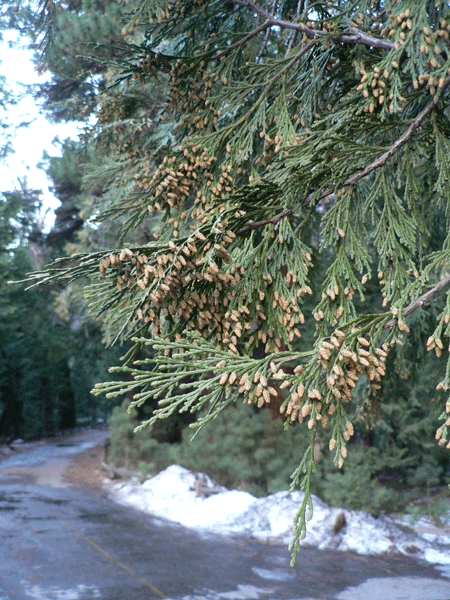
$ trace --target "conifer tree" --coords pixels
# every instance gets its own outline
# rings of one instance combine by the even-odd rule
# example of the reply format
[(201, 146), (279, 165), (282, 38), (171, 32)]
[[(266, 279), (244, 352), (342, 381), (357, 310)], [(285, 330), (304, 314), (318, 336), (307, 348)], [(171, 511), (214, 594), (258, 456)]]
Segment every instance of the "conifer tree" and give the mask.
[[(127, 373), (127, 380), (97, 385), (95, 391), (113, 397), (134, 393), (133, 408), (156, 398), (160, 406), (142, 428), (177, 411), (208, 410), (196, 425), (202, 426), (235, 401), (279, 406), (288, 426), (304, 427), (310, 445), (293, 476), (293, 486), (300, 484), (306, 495), (295, 522), (294, 555), (305, 533), (311, 505), (310, 482), (314, 469), (314, 444), (318, 435), (327, 437), (338, 468), (343, 466), (356, 419), (372, 419), (381, 400), (387, 359), (407, 340), (414, 325), (416, 338), (442, 361), (442, 378), (435, 382), (442, 402), (442, 423), (435, 434), (439, 444), (448, 447), (450, 369), (448, 339), (450, 332), (450, 228), (449, 55), (450, 7), (447, 2), (396, 0), (271, 1), (267, 0), (146, 0), (121, 3), (121, 41), (104, 42), (95, 61), (83, 63), (84, 73), (103, 73), (106, 92), (95, 100), (97, 120), (89, 138), (103, 156), (89, 181), (102, 181), (104, 193), (99, 202), (97, 219), (121, 221), (124, 241), (120, 248), (73, 256), (73, 266), (56, 263), (32, 277), (36, 284), (91, 276), (85, 295), (93, 311), (102, 317), (116, 338), (132, 339), (133, 346), (115, 372)], [(56, 34), (69, 17), (91, 4), (82, 0), (76, 3), (45, 2), (43, 18)], [(129, 243), (138, 227), (153, 238), (147, 243)], [(373, 291), (379, 291), (382, 301), (374, 306)], [(432, 313), (433, 320), (415, 318)]]

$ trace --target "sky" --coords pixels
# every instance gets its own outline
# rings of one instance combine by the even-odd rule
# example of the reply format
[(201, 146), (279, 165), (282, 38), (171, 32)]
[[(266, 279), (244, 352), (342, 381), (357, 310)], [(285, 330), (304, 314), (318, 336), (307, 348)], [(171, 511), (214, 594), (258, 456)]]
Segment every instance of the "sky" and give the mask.
[[(58, 145), (53, 142), (58, 136), (60, 140), (77, 137), (78, 129), (75, 124), (52, 124), (45, 117), (44, 111), (34, 100), (32, 96), (23, 92), (22, 85), (38, 84), (46, 81), (46, 75), (38, 75), (32, 63), (32, 51), (22, 47), (18, 41), (16, 34), (12, 34), (0, 44), (0, 75), (5, 76), (10, 86), (22, 96), (18, 104), (10, 108), (6, 114), (0, 112), (0, 120), (16, 127), (13, 143), (14, 153), (4, 160), (0, 159), (0, 172), (1, 190), (8, 191), (18, 187), (18, 181), (26, 179), (30, 188), (42, 190), (44, 206), (43, 213), (48, 212), (45, 221), (45, 228), (49, 230), (54, 220), (53, 211), (59, 204), (49, 187), (50, 183), (44, 170), (38, 166), (42, 159), (44, 150), (55, 157), (61, 154)], [(28, 127), (17, 127), (21, 122), (30, 122)], [(12, 42), (12, 48), (8, 42)]]

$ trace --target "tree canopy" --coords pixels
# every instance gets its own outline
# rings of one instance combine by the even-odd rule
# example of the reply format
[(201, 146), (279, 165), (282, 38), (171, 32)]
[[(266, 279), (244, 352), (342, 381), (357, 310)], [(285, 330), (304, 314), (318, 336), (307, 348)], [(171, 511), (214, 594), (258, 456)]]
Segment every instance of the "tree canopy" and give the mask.
[(61, 108), (59, 118), (85, 118), (87, 126), (84, 142), (93, 154), (82, 184), (87, 192), (83, 218), (121, 230), (119, 246), (79, 252), (30, 276), (34, 284), (91, 278), (84, 292), (91, 311), (104, 321), (106, 339), (133, 341), (120, 366), (112, 367), (126, 379), (97, 385), (93, 393), (133, 397), (131, 407), (160, 402), (142, 428), (179, 411), (202, 412), (196, 426), (203, 425), (235, 401), (276, 407), (288, 426), (303, 426), (309, 445), (292, 478), (306, 493), (295, 524), (294, 554), (304, 534), (311, 505), (310, 489), (316, 439), (326, 439), (338, 467), (343, 467), (356, 421), (372, 424), (386, 399), (384, 382), (395, 373), (413, 377), (414, 368), (434, 353), (435, 394), (420, 401), (441, 403), (441, 424), (435, 433), (439, 444), (449, 447), (450, 329), (450, 203), (449, 87), (450, 83), (450, 4), (442, 1), (385, 0), (283, 1), (220, 0), (130, 1), (46, 1), (42, 3), (41, 65), (53, 74), (53, 85), (42, 88), (42, 95)]

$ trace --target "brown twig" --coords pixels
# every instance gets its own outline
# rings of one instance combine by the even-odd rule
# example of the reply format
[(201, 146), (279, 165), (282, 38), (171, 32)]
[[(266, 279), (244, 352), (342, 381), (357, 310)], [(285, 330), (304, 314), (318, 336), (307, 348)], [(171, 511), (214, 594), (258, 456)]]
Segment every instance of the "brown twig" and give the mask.
[[(402, 319), (406, 318), (406, 317), (417, 309), (425, 305), (429, 302), (431, 298), (445, 287), (450, 283), (450, 275), (447, 276), (435, 286), (416, 300), (413, 301), (402, 313)], [(391, 329), (398, 323), (398, 319), (396, 318), (390, 321), (384, 325), (383, 330), (387, 329)]]
[(266, 20), (266, 21), (239, 41), (234, 43), (218, 54), (213, 57), (212, 60), (219, 60), (224, 56), (225, 56), (230, 52), (239, 47), (243, 45), (251, 39), (263, 31), (271, 27), (272, 23)]
[(308, 51), (314, 46), (315, 42), (316, 41), (312, 40), (303, 47), (301, 51), (292, 58), (272, 79), (267, 85), (261, 94), (258, 100), (252, 107), (245, 116), (245, 119), (248, 119), (255, 110), (262, 100), (268, 93), (273, 86), (285, 73), (289, 71), (296, 62)]
[[(385, 165), (388, 160), (404, 145), (407, 143), (414, 133), (431, 113), (436, 106), (436, 102), (434, 97), (411, 124), (405, 132), (385, 153), (364, 169), (360, 171), (339, 185), (341, 188), (353, 186), (363, 178), (375, 170)], [(294, 212), (295, 208), (290, 208), (270, 219), (253, 224), (239, 231), (237, 234), (241, 236), (253, 230), (271, 223), (275, 223), (284, 218), (288, 217)], [(317, 201), (319, 201), (332, 194), (336, 191), (337, 185), (330, 187), (321, 193)], [(301, 204), (305, 207), (309, 207), (314, 197), (314, 193), (310, 193)], [(448, 78), (441, 90), (441, 95), (450, 87), (450, 78)]]
[[(256, 59), (256, 62), (259, 63), (259, 62), (262, 57), (267, 46), (270, 34), (270, 27), (266, 30), (264, 42)], [(277, 4), (277, 0), (274, 0), (273, 7), (272, 5), (271, 17), (273, 18), (275, 14)]]
[[(410, 125), (402, 136), (396, 140), (392, 146), (382, 155), (372, 163), (339, 185), (341, 188), (354, 186), (359, 181), (375, 170), (385, 165), (386, 163), (400, 148), (406, 144), (415, 132), (422, 124), (436, 106), (436, 101), (434, 97), (422, 111), (418, 116)], [(334, 185), (321, 193), (319, 201), (335, 192), (337, 185)], [(312, 200), (314, 194), (310, 193), (306, 198), (303, 204), (305, 206), (309, 206)], [(448, 78), (441, 90), (441, 95), (447, 90), (450, 85), (450, 78)]]
[(236, 232), (236, 236), (243, 236), (252, 231), (259, 228), (269, 224), (275, 224), (279, 221), (288, 216), (292, 214), (293, 209), (287, 209), (282, 213), (266, 220), (257, 222), (250, 225)]
[(285, 29), (290, 29), (305, 33), (311, 38), (317, 40), (329, 37), (335, 43), (359, 44), (387, 50), (391, 50), (395, 47), (394, 43), (372, 36), (353, 27), (349, 28), (350, 33), (345, 33), (330, 37), (330, 34), (308, 27), (303, 23), (297, 23), (276, 18), (272, 16), (266, 11), (249, 0), (221, 0), (225, 2), (246, 8), (263, 17), (270, 25)]
[[(344, 182), (343, 186), (352, 186), (364, 177), (373, 171), (382, 166), (404, 145), (407, 143), (414, 133), (431, 113), (436, 106), (436, 101), (434, 97), (427, 105), (399, 139), (392, 145), (390, 149), (370, 165)], [(450, 78), (448, 78), (441, 90), (441, 95), (447, 90), (450, 84)]]

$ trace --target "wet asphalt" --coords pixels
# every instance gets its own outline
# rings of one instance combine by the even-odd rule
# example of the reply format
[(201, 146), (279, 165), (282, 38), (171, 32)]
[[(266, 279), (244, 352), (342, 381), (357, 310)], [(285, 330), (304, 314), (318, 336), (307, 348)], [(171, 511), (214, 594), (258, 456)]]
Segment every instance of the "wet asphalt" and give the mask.
[(283, 546), (262, 543), (246, 537), (227, 537), (204, 535), (116, 504), (108, 499), (105, 492), (68, 486), (64, 481), (63, 471), (77, 453), (105, 440), (106, 432), (86, 432), (62, 443), (43, 444), (0, 462), (0, 600), (151, 600), (161, 598), (176, 600), (364, 600), (450, 600), (450, 578), (431, 565), (403, 556), (361, 556), (351, 553), (303, 548), (293, 569), (290, 565), (289, 551)]

